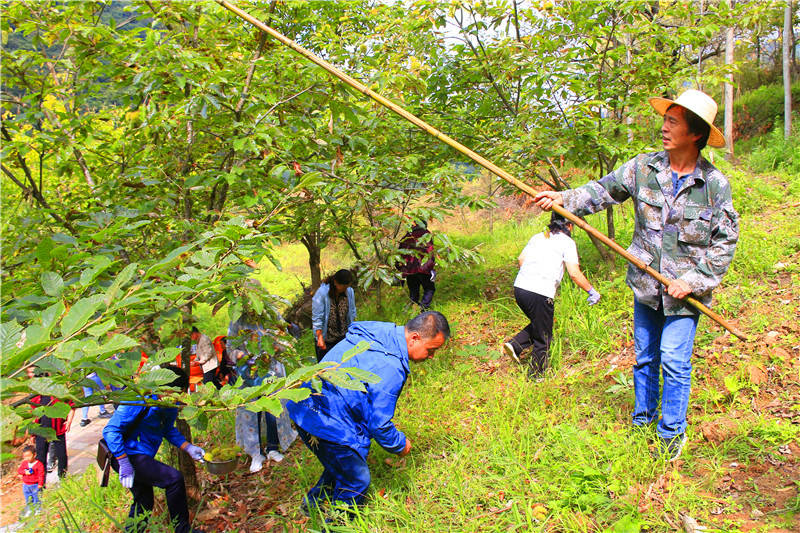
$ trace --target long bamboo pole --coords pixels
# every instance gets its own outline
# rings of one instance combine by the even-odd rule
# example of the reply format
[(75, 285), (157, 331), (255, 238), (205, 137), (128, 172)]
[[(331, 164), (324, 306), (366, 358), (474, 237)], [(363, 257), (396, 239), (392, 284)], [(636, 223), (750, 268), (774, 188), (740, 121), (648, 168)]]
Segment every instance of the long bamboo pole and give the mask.
[[(309, 51), (226, 0), (214, 0), (219, 4), (301, 55), (367, 96), (468, 157), (483, 167), (529, 195), (535, 196), (537, 191), (493, 163), (425, 122), (396, 104), (370, 89), (321, 58)], [(665, 286), (669, 286), (670, 280), (644, 263), (601, 232), (597, 230), (580, 218), (558, 205), (553, 205), (552, 209), (606, 245), (638, 268), (644, 271)], [(709, 317), (741, 340), (747, 340), (746, 335), (736, 327), (726, 322), (724, 318), (707, 307), (693, 297), (687, 296), (684, 300)]]

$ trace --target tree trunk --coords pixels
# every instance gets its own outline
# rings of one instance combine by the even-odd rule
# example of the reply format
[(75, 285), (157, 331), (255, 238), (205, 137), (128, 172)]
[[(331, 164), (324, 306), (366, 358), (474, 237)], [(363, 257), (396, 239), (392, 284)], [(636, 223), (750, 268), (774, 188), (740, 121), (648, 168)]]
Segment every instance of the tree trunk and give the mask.
[(610, 239), (615, 240), (615, 226), (614, 217), (613, 206), (606, 208), (607, 228), (607, 235)]
[[(190, 508), (197, 505), (200, 499), (200, 492), (194, 460), (184, 451), (170, 445), (169, 461), (172, 465), (181, 472), (184, 478), (187, 494), (187, 501)], [(192, 442), (191, 428), (185, 420), (178, 418), (176, 421), (175, 426), (188, 441)]]
[(376, 289), (376, 311), (379, 316), (383, 314), (382, 294), (382, 290), (383, 282), (378, 281)]
[(782, 51), (783, 53), (783, 74), (784, 96), (784, 135), (785, 139), (789, 139), (791, 132), (792, 106), (791, 83), (789, 51), (792, 31), (791, 24), (791, 0), (787, 0), (787, 3), (784, 12), (783, 43)]
[[(728, 154), (727, 158), (732, 161), (734, 157), (733, 140), (733, 75), (728, 73), (727, 77), (728, 81), (724, 85), (725, 110), (724, 117), (724, 132)], [(732, 26), (727, 29), (726, 37), (725, 65), (733, 65), (734, 61), (734, 27)], [(733, 7), (733, 0), (727, 0), (730, 7)]]
[(301, 241), (306, 248), (309, 255), (309, 260), (308, 260), (311, 278), (311, 291), (315, 292), (321, 283), (321, 250), (319, 244), (318, 234), (315, 232), (314, 232), (303, 235)]
[[(183, 451), (170, 445), (169, 460), (170, 464), (181, 472), (184, 478), (189, 503), (190, 507), (198, 502), (200, 491), (194, 461)], [(181, 368), (189, 377), (191, 362), (191, 330), (193, 323), (192, 318), (192, 308), (191, 303), (181, 307), (183, 331), (181, 343)], [(192, 441), (191, 430), (186, 421), (178, 418), (175, 425), (188, 441)]]

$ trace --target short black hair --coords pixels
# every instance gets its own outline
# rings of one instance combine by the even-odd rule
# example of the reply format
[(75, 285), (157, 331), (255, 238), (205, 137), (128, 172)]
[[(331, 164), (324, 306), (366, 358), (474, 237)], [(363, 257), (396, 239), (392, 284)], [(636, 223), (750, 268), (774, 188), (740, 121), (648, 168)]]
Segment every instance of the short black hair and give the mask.
[(191, 331), (193, 332), (191, 333), (199, 333), (199, 329), (195, 326), (193, 326)]
[(562, 233), (568, 236), (571, 236), (571, 231), (568, 225), (572, 223), (561, 215), (555, 212), (552, 212), (550, 222), (547, 228), (553, 233)]
[(28, 445), (23, 448), (22, 453), (29, 452), (33, 454), (34, 456), (36, 455), (36, 451), (34, 446), (30, 445)]
[(334, 281), (342, 285), (351, 285), (353, 280), (353, 275), (351, 271), (347, 269), (341, 269), (334, 274), (328, 277), (325, 281), (328, 285), (332, 285)]
[(709, 124), (695, 113), (693, 111), (674, 103), (667, 108), (667, 112), (674, 107), (678, 107), (684, 110), (684, 116), (687, 122), (689, 132), (696, 135), (700, 135), (695, 144), (699, 152), (701, 150), (706, 146), (710, 134), (711, 128)]
[(175, 373), (176, 377), (174, 380), (166, 385), (168, 387), (179, 388), (183, 391), (188, 390), (189, 386), (189, 378), (185, 372), (180, 368), (174, 365), (161, 365), (160, 369), (161, 368), (170, 370)]
[(427, 311), (420, 314), (408, 321), (405, 327), (408, 331), (419, 333), (422, 338), (431, 339), (435, 337), (441, 332), (445, 340), (449, 338), (451, 334), (449, 324), (445, 316), (441, 313), (437, 311)]

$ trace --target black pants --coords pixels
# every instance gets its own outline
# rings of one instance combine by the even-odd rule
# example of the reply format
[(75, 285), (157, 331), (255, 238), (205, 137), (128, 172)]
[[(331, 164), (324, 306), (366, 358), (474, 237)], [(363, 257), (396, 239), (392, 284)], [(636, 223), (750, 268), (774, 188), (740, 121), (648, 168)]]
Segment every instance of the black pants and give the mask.
[[(183, 475), (177, 470), (149, 456), (141, 454), (128, 455), (128, 457), (134, 469), (134, 482), (130, 490), (133, 496), (133, 502), (130, 508), (128, 517), (133, 518), (145, 512), (152, 512), (154, 501), (153, 486), (165, 489), (166, 500), (170, 518), (173, 524), (175, 533), (189, 533), (189, 515), (185, 485)], [(146, 530), (146, 519), (136, 521), (137, 528), (126, 527), (126, 531), (142, 532)], [(119, 468), (116, 458), (112, 458), (112, 468), (118, 472)]]
[(203, 383), (207, 383), (211, 382), (218, 389), (220, 389), (222, 385), (220, 384), (219, 379), (217, 372), (218, 369), (215, 369), (204, 373), (203, 378)]
[(530, 291), (515, 287), (514, 292), (517, 304), (531, 322), (509, 341), (518, 355), (531, 346), (532, 352), (529, 362), (529, 375), (538, 375), (548, 367), (549, 359), (549, 347), (551, 342), (554, 317), (554, 304), (552, 299)]
[(66, 434), (62, 434), (54, 441), (48, 443), (47, 439), (39, 435), (35, 435), (35, 440), (36, 458), (47, 468), (48, 451), (52, 445), (58, 465), (58, 476), (63, 478), (66, 474), (68, 465), (68, 461), (66, 441)]
[[(430, 278), (430, 274), (419, 273), (407, 275), (406, 280), (408, 285), (409, 295), (410, 299), (415, 303), (426, 309), (430, 306), (435, 290), (435, 284)], [(420, 285), (424, 290), (422, 298), (420, 302)]]
[(329, 351), (337, 344), (344, 339), (340, 339), (333, 341), (325, 340), (326, 348), (322, 349), (315, 343), (315, 347), (317, 362), (320, 362)]

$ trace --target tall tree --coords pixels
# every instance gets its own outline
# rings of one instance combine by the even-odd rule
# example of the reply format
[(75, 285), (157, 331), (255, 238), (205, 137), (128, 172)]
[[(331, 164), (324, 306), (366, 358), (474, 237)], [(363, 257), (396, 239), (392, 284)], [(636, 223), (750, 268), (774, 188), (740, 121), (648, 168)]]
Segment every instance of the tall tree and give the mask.
[[(724, 87), (724, 131), (726, 143), (727, 157), (732, 160), (734, 156), (733, 121), (733, 73), (729, 71)], [(734, 62), (734, 25), (729, 25), (726, 30), (725, 55), (725, 65), (732, 69)], [(727, 0), (728, 7), (732, 8), (734, 0)]]
[(790, 56), (789, 52), (790, 48), (790, 43), (793, 42), (791, 25), (792, 11), (791, 0), (788, 0), (784, 9), (784, 17), (782, 45), (783, 54), (782, 54), (784, 98), (784, 136), (787, 140), (791, 134), (792, 110), (791, 79)]

